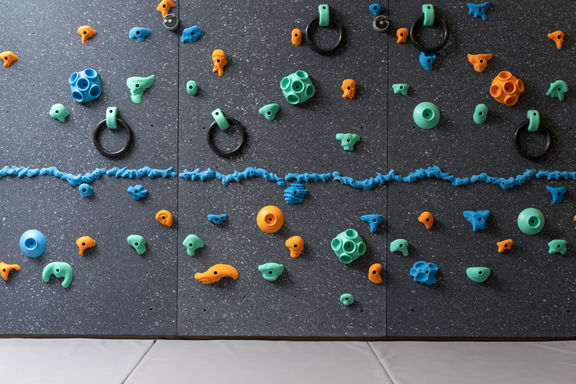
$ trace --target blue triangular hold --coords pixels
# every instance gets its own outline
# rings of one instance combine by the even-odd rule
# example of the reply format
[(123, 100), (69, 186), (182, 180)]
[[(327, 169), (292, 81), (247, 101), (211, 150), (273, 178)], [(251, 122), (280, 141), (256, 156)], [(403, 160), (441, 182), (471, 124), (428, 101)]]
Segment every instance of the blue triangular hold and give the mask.
[(365, 215), (361, 216), (361, 220), (368, 223), (370, 226), (370, 232), (374, 233), (377, 229), (379, 225), (383, 222), (383, 216), (379, 214), (368, 214), (370, 215)]
[(555, 204), (562, 203), (563, 201), (564, 196), (567, 192), (567, 188), (565, 187), (556, 187), (546, 186), (546, 189), (551, 193), (552, 197), (552, 202)]
[(491, 212), (488, 210), (483, 210), (481, 211), (464, 211), (463, 216), (472, 224), (474, 233), (478, 230), (484, 230), (486, 226), (486, 222), (488, 217), (489, 217)]

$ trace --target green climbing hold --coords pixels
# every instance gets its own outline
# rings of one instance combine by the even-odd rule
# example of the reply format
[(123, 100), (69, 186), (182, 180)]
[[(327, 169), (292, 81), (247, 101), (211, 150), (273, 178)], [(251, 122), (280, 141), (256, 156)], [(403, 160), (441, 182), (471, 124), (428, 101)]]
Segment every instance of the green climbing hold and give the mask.
[(415, 107), (413, 113), (413, 117), (414, 121), (420, 128), (425, 129), (431, 129), (435, 127), (439, 122), (440, 118), (440, 114), (439, 110), (435, 104), (428, 102), (422, 102)]
[(140, 235), (133, 234), (129, 236), (128, 235), (127, 240), (128, 244), (134, 248), (139, 255), (143, 255), (146, 251), (145, 238)]
[(550, 241), (548, 244), (549, 249), (548, 253), (550, 254), (554, 254), (559, 253), (563, 255), (565, 255), (567, 251), (567, 241), (562, 239), (557, 239)]
[(112, 129), (117, 129), (117, 122), (118, 108), (116, 107), (108, 107), (106, 113), (106, 124), (107, 128)]
[(230, 126), (228, 121), (223, 112), (220, 108), (218, 108), (211, 112), (212, 116), (221, 130), (227, 130)]
[(531, 110), (527, 111), (527, 117), (529, 121), (528, 131), (533, 132), (537, 131), (539, 129), (540, 123), (540, 116), (539, 111), (535, 110)]
[(392, 86), (394, 94), (400, 94), (406, 96), (407, 96), (410, 86), (409, 84), (404, 83), (401, 83), (397, 84), (393, 84)]
[(137, 104), (140, 104), (141, 102), (142, 95), (146, 89), (150, 88), (153, 84), (155, 80), (155, 74), (147, 77), (131, 77), (127, 79), (126, 84), (130, 91), (132, 101)]
[(435, 20), (435, 16), (434, 7), (432, 4), (423, 4), (422, 7), (422, 11), (424, 15), (423, 24), (423, 26), (428, 27), (434, 26), (433, 25)]
[(353, 229), (347, 229), (336, 236), (331, 242), (331, 247), (332, 249), (343, 263), (348, 264), (352, 262), (361, 256), (366, 252), (366, 244), (358, 233), (358, 232)]
[(258, 266), (258, 270), (262, 273), (262, 277), (266, 280), (272, 282), (277, 280), (284, 271), (285, 269), (284, 265), (276, 263), (270, 262), (271, 263), (266, 263)]
[(184, 240), (182, 244), (183, 244), (186, 249), (187, 253), (190, 257), (195, 255), (195, 251), (199, 249), (200, 248), (204, 247), (205, 243), (196, 235), (192, 234), (189, 234)]
[(543, 228), (545, 224), (545, 220), (544, 216), (541, 211), (535, 208), (527, 208), (522, 211), (518, 216), (517, 223), (520, 230), (524, 233), (530, 235), (534, 235), (539, 233)]
[(276, 115), (280, 108), (279, 104), (273, 103), (264, 106), (259, 109), (258, 113), (262, 115), (268, 120), (270, 120), (270, 121), (275, 119)]
[(67, 116), (69, 116), (69, 113), (63, 104), (54, 104), (51, 108), (50, 113), (49, 113), (51, 117), (58, 120), (63, 123), (64, 123)]
[(329, 8), (328, 4), (321, 4), (318, 6), (319, 18), (319, 26), (322, 27), (328, 27), (330, 22), (329, 9)]
[(340, 301), (344, 306), (348, 306), (352, 305), (355, 301), (355, 300), (354, 296), (348, 293), (345, 293), (340, 296)]
[(187, 93), (190, 95), (196, 95), (198, 91), (198, 86), (196, 82), (197, 81), (191, 80), (189, 81), (188, 81), (186, 85)]
[(403, 256), (408, 256), (409, 253), (408, 248), (409, 244), (407, 240), (405, 239), (397, 239), (393, 241), (392, 241), (390, 245), (390, 252), (394, 253), (395, 252), (401, 252)]
[(488, 113), (488, 109), (486, 105), (484, 104), (478, 104), (475, 108), (475, 113), (474, 111), (473, 119), (476, 124), (481, 124), (485, 123)]
[(360, 136), (356, 134), (344, 133), (338, 133), (335, 138), (341, 142), (341, 146), (347, 151), (353, 151), (354, 149), (355, 144), (360, 141)]
[(72, 268), (68, 263), (64, 262), (52, 262), (45, 266), (42, 273), (42, 278), (44, 282), (48, 283), (53, 274), (56, 278), (63, 278), (61, 284), (63, 288), (68, 288), (73, 280), (73, 272)]
[(490, 268), (486, 267), (471, 267), (467, 268), (466, 273), (469, 279), (476, 283), (482, 283), (487, 280), (491, 273), (491, 272)]
[(550, 84), (549, 90), (547, 91), (546, 95), (554, 98), (558, 98), (560, 101), (564, 101), (564, 96), (566, 95), (564, 94), (568, 92), (568, 86), (566, 82), (562, 80), (558, 80)]
[(295, 105), (306, 101), (315, 95), (315, 88), (308, 74), (305, 71), (299, 70), (285, 77), (281, 81), (280, 86), (286, 99), (290, 104)]

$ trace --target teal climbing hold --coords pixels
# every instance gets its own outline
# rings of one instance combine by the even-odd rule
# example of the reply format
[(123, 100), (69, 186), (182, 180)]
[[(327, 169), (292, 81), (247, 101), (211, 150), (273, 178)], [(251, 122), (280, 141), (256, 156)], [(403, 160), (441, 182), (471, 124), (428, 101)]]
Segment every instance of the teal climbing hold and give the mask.
[(354, 149), (355, 144), (360, 141), (360, 136), (356, 134), (344, 133), (338, 133), (335, 138), (341, 142), (341, 146), (347, 151), (353, 151)]
[(425, 129), (431, 129), (435, 127), (439, 123), (440, 119), (440, 112), (436, 105), (430, 102), (422, 102), (415, 107), (413, 113), (413, 117), (414, 121), (420, 128)]
[(73, 280), (73, 276), (74, 276), (72, 268), (68, 263), (64, 262), (52, 262), (45, 266), (42, 273), (42, 278), (44, 282), (48, 283), (52, 275), (57, 278), (63, 278), (61, 283), (62, 287), (67, 288), (69, 287)]
[(117, 122), (118, 108), (116, 107), (108, 107), (106, 113), (106, 124), (107, 128), (112, 129), (117, 129)]
[(409, 252), (408, 250), (409, 244), (407, 240), (405, 239), (396, 239), (390, 243), (390, 252), (395, 253), (393, 252), (398, 252), (402, 253), (403, 256), (408, 256)]
[(197, 81), (191, 80), (189, 81), (188, 81), (186, 85), (187, 93), (190, 95), (196, 95), (198, 91), (198, 86), (196, 82)]
[(223, 112), (220, 108), (217, 108), (211, 113), (218, 126), (221, 130), (227, 130), (230, 126), (228, 121)]
[(348, 293), (345, 293), (340, 296), (340, 301), (344, 306), (348, 306), (352, 305), (355, 301), (355, 300), (354, 296)]
[(141, 103), (142, 94), (146, 90), (152, 86), (155, 80), (155, 74), (147, 77), (131, 77), (127, 79), (126, 84), (129, 89), (131, 94), (131, 98), (134, 103), (139, 104)]
[(328, 27), (330, 22), (329, 9), (329, 8), (328, 4), (321, 4), (318, 6), (319, 18), (319, 26), (322, 27)]
[(347, 229), (336, 236), (331, 242), (331, 247), (342, 263), (349, 264), (361, 256), (366, 252), (366, 245), (361, 236), (353, 229)]
[(566, 95), (564, 94), (568, 92), (568, 86), (566, 82), (562, 80), (558, 80), (550, 84), (549, 90), (547, 91), (546, 95), (554, 98), (558, 98), (560, 101), (564, 101), (564, 96)]
[(262, 115), (268, 120), (274, 120), (280, 108), (279, 104), (273, 103), (264, 106), (259, 109), (258, 113)]
[(486, 105), (484, 104), (478, 104), (475, 108), (475, 113), (474, 111), (473, 119), (476, 124), (481, 124), (485, 123), (488, 113), (488, 109)]
[(397, 84), (393, 84), (392, 86), (394, 94), (400, 94), (406, 96), (408, 93), (410, 86), (409, 84), (404, 83), (401, 83)]
[(467, 275), (469, 279), (476, 283), (481, 283), (485, 282), (488, 278), (490, 276), (491, 272), (490, 268), (486, 267), (469, 267), (466, 271), (466, 275)]
[(184, 240), (182, 244), (183, 244), (186, 249), (188, 255), (190, 256), (194, 256), (196, 251), (200, 248), (204, 247), (205, 243), (196, 235), (192, 234), (189, 234)]
[(315, 95), (315, 88), (308, 74), (305, 71), (299, 70), (285, 77), (281, 81), (280, 86), (286, 99), (290, 104), (295, 105), (306, 101)]
[(432, 4), (423, 4), (422, 6), (422, 10), (424, 17), (423, 22), (423, 26), (428, 27), (434, 26), (433, 25), (435, 20), (435, 16), (434, 7)]
[(127, 242), (130, 246), (134, 248), (139, 255), (142, 255), (146, 252), (146, 248), (144, 236), (133, 234), (127, 237)]
[(545, 218), (541, 211), (535, 208), (526, 208), (518, 215), (517, 222), (519, 229), (524, 233), (530, 235), (534, 235), (539, 233), (543, 228), (545, 224)]
[(51, 108), (49, 113), (51, 117), (58, 120), (63, 123), (64, 123), (67, 116), (69, 116), (69, 113), (63, 104), (57, 103), (59, 104), (54, 104)]
[(266, 263), (258, 266), (258, 270), (262, 273), (262, 277), (266, 280), (272, 282), (277, 280), (283, 273), (285, 269), (284, 265), (276, 263), (270, 262), (271, 263)]
[(531, 132), (534, 132), (538, 130), (540, 126), (540, 116), (539, 111), (535, 110), (530, 110), (528, 111), (527, 112), (527, 117), (529, 120), (529, 125), (527, 129)]
[(550, 254), (554, 254), (559, 253), (563, 255), (565, 255), (567, 251), (567, 241), (562, 239), (557, 239), (550, 241), (548, 244), (549, 249), (548, 253)]

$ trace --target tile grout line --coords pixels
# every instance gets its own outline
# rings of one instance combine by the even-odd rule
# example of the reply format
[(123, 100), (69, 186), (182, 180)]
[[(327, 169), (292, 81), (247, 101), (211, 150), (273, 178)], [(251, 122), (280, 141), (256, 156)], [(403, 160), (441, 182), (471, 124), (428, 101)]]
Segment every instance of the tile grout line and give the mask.
[[(180, 105), (180, 48), (179, 39), (176, 39), (177, 49), (177, 87), (176, 85), (177, 93), (177, 118), (176, 122), (177, 128), (176, 163), (176, 172), (179, 174), (180, 170), (179, 164), (180, 158)], [(175, 319), (176, 323), (175, 335), (178, 335), (179, 331), (179, 326), (178, 322), (179, 318), (179, 295), (180, 291), (179, 278), (179, 247), (178, 247), (180, 235), (180, 229), (178, 224), (177, 227), (175, 252), (176, 254), (176, 315)], [(177, 178), (176, 193), (176, 208), (177, 218), (180, 219), (179, 202), (179, 193), (180, 177)], [(177, 17), (180, 19), (180, 7), (178, 7)]]
[(376, 353), (370, 342), (366, 342), (369, 348), (374, 355), (375, 359), (377, 360), (379, 364), (382, 368), (388, 378), (390, 382), (390, 383), (394, 384), (397, 382), (393, 380), (392, 377), (386, 368), (384, 364), (380, 359)]
[[(389, 160), (389, 137), (388, 133), (390, 128), (389, 125), (389, 105), (390, 69), (390, 38), (388, 38), (387, 51), (387, 75), (386, 98), (386, 165), (387, 169), (390, 169)], [(387, 184), (386, 189), (386, 232), (385, 239), (386, 243), (385, 252), (385, 271), (389, 269), (388, 260), (388, 246), (387, 248), (389, 237), (388, 238), (389, 230), (388, 232), (389, 224), (389, 187)], [(385, 272), (385, 319), (384, 336), (388, 336), (388, 273)], [(387, 3), (387, 11), (388, 17), (390, 12), (390, 1), (388, 0)]]
[(126, 376), (124, 380), (123, 379), (122, 384), (126, 383), (126, 382), (132, 374), (141, 363), (151, 350), (154, 346), (156, 344), (157, 340), (153, 340), (153, 342), (152, 343), (140, 358), (135, 365)]

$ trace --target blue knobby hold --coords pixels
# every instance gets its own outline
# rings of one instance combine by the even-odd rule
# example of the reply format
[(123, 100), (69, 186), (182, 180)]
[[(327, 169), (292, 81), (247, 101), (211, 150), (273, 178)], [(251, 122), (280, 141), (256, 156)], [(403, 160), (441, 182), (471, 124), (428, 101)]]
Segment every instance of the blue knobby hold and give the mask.
[(551, 193), (552, 197), (552, 202), (555, 204), (562, 203), (563, 201), (564, 196), (567, 192), (567, 188), (565, 187), (558, 187), (546, 186), (546, 189)]
[(463, 216), (472, 224), (473, 228), (473, 232), (476, 232), (478, 230), (484, 230), (486, 226), (487, 219), (490, 215), (491, 212), (488, 210), (483, 210), (479, 211), (464, 211)]
[(305, 197), (309, 192), (305, 188), (303, 184), (295, 183), (289, 183), (291, 185), (284, 190), (284, 196), (286, 203), (290, 205), (299, 204), (303, 202)]
[(69, 81), (72, 98), (76, 101), (81, 103), (84, 102), (88, 102), (98, 98), (101, 94), (101, 81), (98, 74), (94, 69), (89, 68), (79, 72), (75, 72), (70, 76)]
[(370, 4), (369, 9), (369, 10), (374, 16), (378, 16), (382, 10), (382, 6), (378, 3), (377, 3)]
[(228, 215), (226, 214), (208, 214), (207, 217), (209, 221), (210, 222), (214, 224), (219, 225), (223, 224), (227, 219)]
[(419, 57), (419, 61), (422, 66), (425, 70), (431, 71), (435, 62), (436, 58), (436, 54), (432, 53), (427, 53), (423, 51), (422, 50)]
[(370, 232), (374, 233), (382, 222), (383, 222), (383, 216), (379, 214), (367, 214), (369, 215), (365, 215), (361, 216), (361, 220), (369, 224), (370, 226)]
[(82, 198), (91, 197), (93, 194), (93, 189), (89, 184), (83, 183), (79, 185), (79, 191)]
[(423, 284), (427, 285), (431, 285), (436, 284), (436, 273), (438, 272), (438, 268), (436, 264), (423, 261), (419, 261), (414, 264), (410, 271), (410, 276), (414, 277), (414, 281)]
[(181, 37), (181, 41), (182, 43), (195, 42), (199, 40), (204, 34), (204, 31), (201, 29), (196, 25), (193, 26), (185, 29), (184, 29)]
[(468, 8), (469, 10), (468, 14), (474, 16), (472, 17), (477, 18), (480, 17), (483, 21), (487, 20), (487, 17), (486, 12), (490, 7), (490, 3), (491, 2), (487, 1), (486, 2), (479, 4), (467, 3)]
[(135, 186), (130, 186), (127, 188), (127, 192), (131, 194), (131, 195), (134, 200), (138, 200), (146, 198), (148, 191), (141, 185), (133, 185)]
[(129, 38), (132, 39), (137, 39), (143, 43), (146, 39), (151, 33), (151, 29), (142, 27), (133, 27), (129, 32)]

